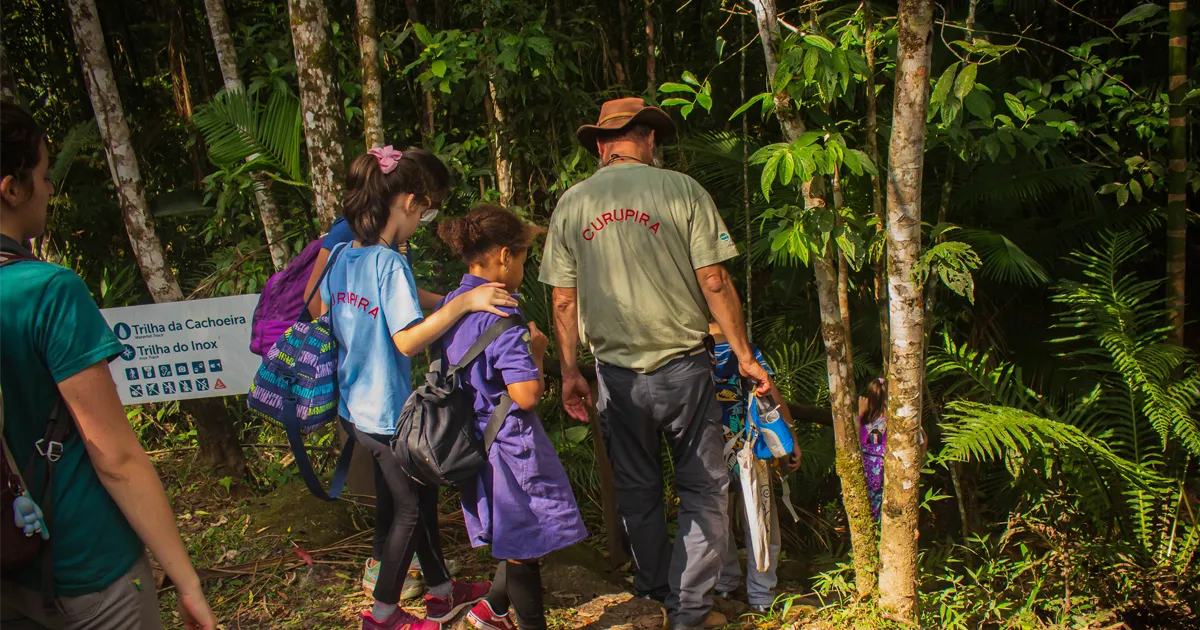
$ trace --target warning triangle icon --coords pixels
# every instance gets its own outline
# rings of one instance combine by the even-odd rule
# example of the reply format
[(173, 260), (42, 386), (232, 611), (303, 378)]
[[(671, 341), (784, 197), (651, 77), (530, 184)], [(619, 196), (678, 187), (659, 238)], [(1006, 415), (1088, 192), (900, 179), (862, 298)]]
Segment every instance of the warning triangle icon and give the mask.
[(215, 389), (225, 389), (226, 385), (222, 382), (222, 380), (218, 378), (215, 383), (214, 388)]

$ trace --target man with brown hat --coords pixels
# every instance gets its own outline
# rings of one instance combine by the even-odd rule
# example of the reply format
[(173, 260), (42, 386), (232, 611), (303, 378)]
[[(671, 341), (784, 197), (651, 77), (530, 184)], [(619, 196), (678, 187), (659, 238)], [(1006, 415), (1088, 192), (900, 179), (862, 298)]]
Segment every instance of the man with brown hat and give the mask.
[[(564, 193), (552, 217), (539, 280), (554, 287), (554, 313), (562, 363), (564, 406), (570, 416), (586, 423), (592, 394), (577, 365), (577, 344), (582, 339), (597, 359), (601, 429), (612, 459), (619, 509), (630, 539), (636, 567), (634, 586), (639, 595), (664, 601), (672, 629), (709, 627), (725, 623), (724, 617), (710, 608), (727, 534), (727, 471), (722, 452), (721, 412), (713, 391), (713, 363), (707, 350), (709, 314), (726, 331), (743, 373), (765, 392), (771, 383), (750, 349), (739, 297), (722, 262), (739, 254), (713, 200), (696, 181), (684, 174), (653, 167), (655, 143), (674, 140), (676, 129), (668, 114), (636, 97), (604, 102), (598, 123), (580, 127), (576, 135), (586, 149), (601, 160), (601, 170)], [(679, 500), (678, 531), (672, 552), (665, 521), (659, 434), (665, 435), (672, 452)]]

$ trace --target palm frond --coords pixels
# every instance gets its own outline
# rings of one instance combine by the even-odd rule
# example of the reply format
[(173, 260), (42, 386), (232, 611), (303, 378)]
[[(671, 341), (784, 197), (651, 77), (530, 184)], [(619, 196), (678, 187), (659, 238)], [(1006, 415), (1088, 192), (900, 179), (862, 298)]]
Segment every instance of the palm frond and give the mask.
[[(1087, 434), (1078, 427), (1042, 417), (1016, 408), (965, 401), (953, 401), (947, 407), (946, 418), (951, 421), (943, 424), (943, 446), (939, 458), (950, 461), (973, 461), (989, 462), (1002, 461), (1012, 453), (1027, 457), (1052, 450), (1064, 466), (1073, 464), (1087, 468), (1098, 467), (1117, 475), (1134, 487), (1145, 489), (1164, 487), (1169, 482), (1151, 469), (1117, 455), (1101, 440)], [(1111, 475), (1097, 474), (1092, 477), (1108, 493), (1114, 490)]]
[(300, 164), (300, 147), (302, 135), (302, 123), (299, 103), (295, 96), (283, 90), (274, 90), (264, 108), (260, 108), (258, 98), (239, 91), (223, 91), (210, 102), (198, 107), (192, 119), (204, 137), (212, 163), (229, 170), (252, 169), (265, 169), (297, 183), (303, 180)]
[(1047, 167), (1035, 161), (1029, 160), (1005, 164), (986, 164), (973, 173), (968, 186), (961, 194), (955, 195), (954, 204), (960, 208), (971, 208), (984, 204), (1026, 204), (1039, 201), (1048, 201), (1056, 196), (1083, 195), (1095, 196), (1091, 184), (1097, 170), (1089, 164), (1067, 163)]
[(98, 128), (94, 120), (87, 120), (71, 128), (58, 147), (54, 163), (49, 172), (49, 176), (55, 187), (60, 187), (70, 170), (71, 166), (77, 157), (85, 150), (89, 148), (97, 148), (101, 146)]
[(805, 343), (796, 342), (776, 346), (765, 353), (768, 362), (775, 374), (775, 382), (786, 399), (794, 401), (820, 405), (828, 402), (828, 375), (825, 355), (819, 340), (814, 338)]
[(1023, 382), (1021, 368), (1015, 364), (994, 359), (989, 352), (978, 352), (966, 345), (956, 343), (944, 331), (941, 348), (930, 348), (928, 380), (940, 387), (943, 399), (960, 399), (996, 404), (1032, 412), (1043, 413), (1043, 405), (1038, 395)]
[(949, 233), (949, 238), (970, 244), (983, 261), (982, 272), (984, 276), (997, 281), (1016, 284), (1041, 285), (1049, 281), (1049, 275), (1041, 265), (1005, 236), (996, 232), (977, 228), (964, 228)]

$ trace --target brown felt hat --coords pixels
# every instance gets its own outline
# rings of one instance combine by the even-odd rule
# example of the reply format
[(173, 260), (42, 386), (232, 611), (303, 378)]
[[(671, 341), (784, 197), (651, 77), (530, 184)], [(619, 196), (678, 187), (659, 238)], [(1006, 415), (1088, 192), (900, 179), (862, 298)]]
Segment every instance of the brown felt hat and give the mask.
[(605, 101), (602, 106), (598, 122), (593, 125), (582, 125), (577, 131), (577, 138), (586, 150), (593, 155), (598, 155), (596, 139), (599, 132), (620, 130), (637, 123), (645, 124), (655, 130), (657, 144), (668, 144), (674, 140), (676, 133), (675, 125), (668, 114), (657, 107), (647, 105), (643, 99), (638, 97), (632, 97)]

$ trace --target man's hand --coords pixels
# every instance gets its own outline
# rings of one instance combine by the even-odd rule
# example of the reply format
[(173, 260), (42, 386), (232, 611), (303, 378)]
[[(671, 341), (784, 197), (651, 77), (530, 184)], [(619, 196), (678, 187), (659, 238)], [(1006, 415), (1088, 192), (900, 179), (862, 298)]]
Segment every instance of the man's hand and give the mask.
[(770, 378), (766, 371), (757, 361), (752, 358), (748, 361), (739, 358), (739, 368), (742, 376), (755, 382), (756, 386), (755, 391), (758, 396), (765, 396), (771, 391), (772, 385)]
[(589, 422), (589, 409), (595, 407), (590, 387), (576, 366), (572, 367), (562, 366), (562, 396), (564, 409), (570, 417), (580, 422), (585, 423)]

